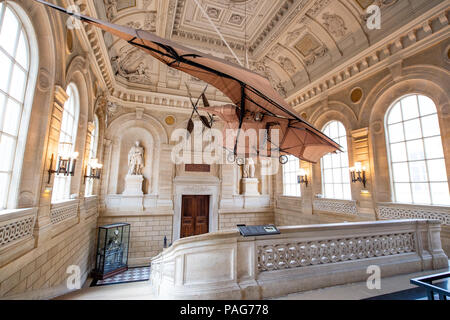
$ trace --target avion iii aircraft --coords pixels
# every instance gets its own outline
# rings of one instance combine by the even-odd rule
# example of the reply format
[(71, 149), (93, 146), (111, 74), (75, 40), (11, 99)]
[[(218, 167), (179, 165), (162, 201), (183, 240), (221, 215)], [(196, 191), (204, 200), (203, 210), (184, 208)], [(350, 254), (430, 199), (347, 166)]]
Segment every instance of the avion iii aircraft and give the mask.
[[(45, 5), (75, 17), (86, 23), (94, 25), (126, 41), (131, 45), (139, 48), (168, 66), (191, 75), (213, 86), (222, 92), (231, 100), (232, 104), (216, 107), (210, 106), (204, 91), (196, 103), (191, 99), (194, 109), (192, 114), (197, 113), (204, 125), (210, 128), (213, 124), (213, 118), (200, 115), (199, 110), (215, 115), (225, 122), (224, 131), (224, 141), (232, 141), (232, 144), (223, 142), (223, 147), (228, 150), (228, 161), (257, 156), (264, 150), (265, 156), (271, 157), (275, 156), (279, 157), (281, 163), (287, 163), (287, 155), (291, 154), (302, 160), (315, 163), (325, 154), (341, 150), (340, 146), (330, 138), (296, 115), (283, 98), (274, 90), (269, 81), (260, 75), (238, 65), (216, 57), (200, 52), (163, 38), (149, 32), (107, 22), (84, 15), (67, 11), (63, 8), (41, 0), (34, 0)], [(253, 128), (257, 133), (261, 129), (268, 133), (257, 139), (247, 140), (242, 132)], [(270, 138), (272, 130), (278, 130), (278, 143), (272, 142)], [(192, 116), (188, 125), (188, 130), (192, 131)], [(203, 107), (197, 107), (201, 97)]]

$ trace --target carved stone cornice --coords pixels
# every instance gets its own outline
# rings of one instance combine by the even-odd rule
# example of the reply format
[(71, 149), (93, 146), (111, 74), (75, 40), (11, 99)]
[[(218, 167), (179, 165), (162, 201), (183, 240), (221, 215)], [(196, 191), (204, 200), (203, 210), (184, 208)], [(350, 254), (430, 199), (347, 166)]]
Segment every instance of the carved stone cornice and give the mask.
[(401, 28), (375, 45), (368, 48), (353, 58), (339, 66), (300, 90), (291, 94), (287, 100), (291, 107), (299, 110), (312, 104), (342, 88), (360, 80), (391, 65), (393, 61), (409, 57), (426, 48), (447, 38), (450, 31), (448, 17), (449, 10), (441, 5), (435, 7), (432, 12), (420, 17), (405, 25)]

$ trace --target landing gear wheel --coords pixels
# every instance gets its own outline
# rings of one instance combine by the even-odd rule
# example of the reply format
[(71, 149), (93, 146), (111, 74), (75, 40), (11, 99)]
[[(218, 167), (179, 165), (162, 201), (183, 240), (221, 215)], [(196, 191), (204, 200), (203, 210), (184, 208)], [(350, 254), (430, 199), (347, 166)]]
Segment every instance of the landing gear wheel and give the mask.
[(232, 153), (228, 153), (227, 157), (227, 161), (231, 163), (234, 163), (236, 160), (236, 155)]
[(288, 161), (288, 157), (285, 155), (283, 155), (279, 157), (279, 162), (283, 165), (287, 163)]

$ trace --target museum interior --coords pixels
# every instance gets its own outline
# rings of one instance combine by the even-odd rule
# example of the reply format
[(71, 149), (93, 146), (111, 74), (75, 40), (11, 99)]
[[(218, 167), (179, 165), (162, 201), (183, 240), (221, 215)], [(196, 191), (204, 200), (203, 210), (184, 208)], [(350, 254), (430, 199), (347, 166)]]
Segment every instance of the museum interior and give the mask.
[[(2, 0), (0, 10), (0, 299), (8, 299), (346, 299), (365, 299), (419, 287), (409, 282), (412, 278), (448, 272), (450, 250), (450, 36), (448, 0), (51, 0), (47, 2), (67, 9), (74, 17), (36, 0)], [(232, 97), (213, 82), (176, 68), (180, 62), (165, 63), (142, 49), (144, 45), (77, 18), (77, 14), (149, 33), (205, 55), (211, 55), (253, 79), (263, 79), (264, 91), (273, 95), (315, 136), (327, 137), (340, 147), (311, 161), (297, 153), (273, 157), (231, 157), (222, 149), (214, 149), (214, 161), (210, 161), (211, 147), (203, 142), (210, 132), (221, 133), (229, 121), (207, 112), (209, 106), (228, 106), (245, 115)], [(178, 61), (211, 61), (187, 53)], [(381, 288), (367, 278), (381, 274)], [(242, 231), (262, 230), (262, 235), (244, 235)]]

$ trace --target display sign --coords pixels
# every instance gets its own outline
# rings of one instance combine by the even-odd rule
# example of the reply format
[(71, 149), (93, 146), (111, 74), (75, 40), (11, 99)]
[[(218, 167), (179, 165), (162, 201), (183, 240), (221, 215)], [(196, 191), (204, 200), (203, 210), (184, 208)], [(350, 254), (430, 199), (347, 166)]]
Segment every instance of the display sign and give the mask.
[(239, 224), (241, 225), (237, 225), (242, 236), (246, 237), (253, 236), (271, 235), (276, 234), (280, 234), (280, 232), (276, 226), (272, 225), (247, 226), (243, 224)]

